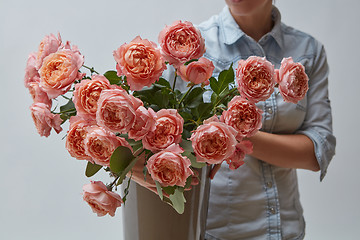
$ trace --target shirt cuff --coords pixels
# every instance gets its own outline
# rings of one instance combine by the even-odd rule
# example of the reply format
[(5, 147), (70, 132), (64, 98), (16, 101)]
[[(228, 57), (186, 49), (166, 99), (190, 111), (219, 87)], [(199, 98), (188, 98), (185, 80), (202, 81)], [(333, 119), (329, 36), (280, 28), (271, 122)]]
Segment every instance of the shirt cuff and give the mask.
[(326, 174), (328, 166), (335, 153), (336, 138), (330, 133), (325, 133), (312, 129), (309, 129), (305, 130), (301, 130), (295, 133), (299, 134), (303, 134), (309, 137), (312, 141), (314, 145), (315, 155), (320, 167), (320, 181), (322, 181)]

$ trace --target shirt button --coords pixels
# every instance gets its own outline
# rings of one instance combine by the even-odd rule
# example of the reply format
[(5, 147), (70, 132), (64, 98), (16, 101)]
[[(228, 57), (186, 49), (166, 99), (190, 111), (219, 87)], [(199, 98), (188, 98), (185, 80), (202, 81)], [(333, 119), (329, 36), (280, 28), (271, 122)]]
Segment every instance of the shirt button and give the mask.
[(266, 187), (268, 188), (272, 188), (272, 182), (266, 182)]
[(270, 107), (268, 107), (267, 110), (268, 113), (272, 114), (273, 113), (273, 109)]
[(275, 208), (274, 207), (270, 207), (269, 210), (271, 214), (275, 214), (276, 212)]

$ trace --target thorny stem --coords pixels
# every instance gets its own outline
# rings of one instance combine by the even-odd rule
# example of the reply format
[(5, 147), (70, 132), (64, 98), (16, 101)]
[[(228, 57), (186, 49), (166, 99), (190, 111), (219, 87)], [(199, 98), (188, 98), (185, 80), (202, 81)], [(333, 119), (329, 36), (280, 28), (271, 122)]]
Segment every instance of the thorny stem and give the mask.
[(174, 78), (172, 91), (174, 92), (177, 78), (177, 70), (175, 70)]
[(188, 95), (195, 85), (196, 84), (193, 84), (182, 97), (179, 103), (179, 107), (177, 108), (180, 108), (181, 104), (187, 95)]
[(229, 92), (229, 93), (224, 96), (219, 100), (218, 100), (214, 106), (214, 109), (227, 97), (237, 90), (237, 88), (232, 88)]
[(112, 191), (113, 186), (120, 177), (121, 176), (117, 176), (111, 184), (107, 186), (107, 189), (110, 191)]
[(90, 70), (92, 76), (93, 73), (99, 74), (92, 66), (91, 68), (85, 65), (83, 65), (83, 67), (89, 70)]

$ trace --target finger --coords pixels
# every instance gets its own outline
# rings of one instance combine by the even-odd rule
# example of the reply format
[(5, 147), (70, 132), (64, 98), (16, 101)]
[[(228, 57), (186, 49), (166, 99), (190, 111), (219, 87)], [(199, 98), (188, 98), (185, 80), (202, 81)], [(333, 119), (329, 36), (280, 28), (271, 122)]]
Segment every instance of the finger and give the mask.
[(213, 179), (218, 170), (220, 169), (221, 165), (222, 164), (218, 164), (214, 165), (210, 171), (209, 175), (210, 179)]

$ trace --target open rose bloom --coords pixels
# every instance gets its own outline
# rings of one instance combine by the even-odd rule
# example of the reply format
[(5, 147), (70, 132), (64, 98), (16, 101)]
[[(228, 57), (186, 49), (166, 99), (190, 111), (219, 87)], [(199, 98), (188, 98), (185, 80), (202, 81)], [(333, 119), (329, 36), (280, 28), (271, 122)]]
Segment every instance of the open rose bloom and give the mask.
[(75, 90), (73, 94), (73, 101), (75, 105), (77, 111), (77, 115), (81, 116), (84, 118), (89, 118), (96, 119), (97, 103), (101, 92), (105, 89), (110, 89), (110, 83), (108, 79), (103, 76), (99, 75), (94, 75), (88, 80), (84, 80), (77, 84), (75, 84)]
[(42, 136), (48, 137), (49, 136), (52, 129), (53, 129), (58, 133), (62, 131), (62, 129), (60, 125), (62, 121), (59, 115), (58, 115), (51, 113), (49, 106), (43, 103), (34, 103), (30, 108), (32, 117), (39, 135)]
[(278, 77), (277, 75), (277, 81), (279, 85), (279, 91), (283, 98), (287, 102), (296, 103), (305, 97), (305, 95), (308, 90), (308, 82), (309, 80), (304, 67), (301, 63), (295, 63), (291, 57), (282, 59), (280, 70), (277, 70)]
[(84, 140), (84, 144), (85, 154), (89, 156), (92, 160), (88, 160), (102, 166), (110, 166), (110, 160), (111, 156), (117, 147), (122, 146), (132, 149), (128, 142), (124, 138), (116, 136), (115, 134), (101, 127), (95, 126), (86, 129), (87, 131), (86, 137)]
[(104, 216), (108, 214), (113, 217), (115, 214), (117, 208), (120, 207), (123, 202), (121, 198), (118, 194), (108, 190), (106, 186), (102, 182), (98, 181), (91, 181), (91, 183), (83, 186), (83, 198), (89, 205), (92, 209), (94, 213), (95, 213), (99, 216)]
[(155, 122), (155, 126), (154, 130), (149, 132), (143, 139), (142, 141), (144, 148), (150, 150), (154, 152), (165, 149), (174, 143), (180, 143), (182, 138), (181, 136), (183, 129), (184, 120), (175, 109), (162, 109), (156, 113)]
[(149, 86), (153, 83), (158, 80), (162, 73), (166, 68), (165, 62), (160, 52), (155, 43), (142, 38), (138, 36), (128, 44), (124, 44), (113, 53), (115, 59), (117, 63), (118, 76), (124, 75), (127, 77), (127, 81), (129, 85), (131, 90), (141, 90), (145, 86)]
[(274, 90), (275, 84), (275, 75), (274, 66), (268, 61), (264, 58), (252, 56), (245, 60), (240, 60), (238, 63), (238, 67), (236, 71), (236, 80), (238, 85), (238, 89), (241, 96), (248, 99), (250, 101), (255, 102), (263, 101), (270, 97)]
[(39, 71), (40, 75), (40, 86), (48, 95), (52, 99), (64, 94), (69, 90), (71, 86), (76, 80), (80, 80), (84, 75), (78, 72), (83, 64), (84, 60), (83, 56), (79, 52), (68, 49), (64, 49), (51, 54), (44, 58), (42, 65)]
[(193, 133), (190, 138), (198, 162), (205, 162), (209, 164), (218, 164), (225, 160), (224, 159), (228, 158), (235, 152), (235, 148), (237, 143), (236, 137), (237, 133), (235, 129), (219, 121), (219, 120), (215, 115), (209, 119), (205, 121), (203, 125), (199, 126)]
[(129, 131), (134, 126), (136, 119), (136, 110), (143, 104), (140, 99), (138, 99), (129, 94), (124, 90), (120, 88), (110, 89), (102, 91), (98, 100), (98, 105), (96, 113), (96, 120), (99, 126), (101, 126), (113, 132), (125, 133)]
[(234, 128), (237, 132), (237, 139), (241, 139), (245, 137), (251, 137), (261, 128), (262, 124), (261, 119), (262, 121), (262, 110), (258, 109), (255, 104), (239, 96), (235, 96), (228, 104), (227, 110), (222, 113), (221, 117), (221, 121)]
[(184, 150), (177, 145), (173, 144), (165, 149), (151, 156), (147, 162), (147, 168), (152, 178), (160, 183), (163, 187), (169, 186), (173, 186), (175, 185), (184, 187), (186, 183), (188, 177), (193, 174), (192, 170), (189, 168), (191, 164), (190, 160), (186, 157), (181, 155)]
[[(232, 170), (240, 168), (244, 163), (245, 156), (252, 153), (253, 145), (247, 138), (253, 136), (262, 128), (262, 112), (255, 104), (268, 99), (276, 86), (285, 101), (295, 103), (304, 98), (308, 89), (308, 78), (305, 73), (305, 68), (299, 63), (294, 63), (292, 58), (283, 59), (280, 69), (274, 69), (274, 65), (263, 57), (253, 56), (238, 62), (235, 74), (232, 66), (218, 73), (212, 61), (204, 57), (205, 49), (205, 42), (200, 32), (192, 23), (184, 21), (176, 21), (171, 25), (166, 27), (158, 34), (158, 43), (137, 36), (131, 42), (120, 45), (113, 53), (115, 70), (99, 73), (94, 69), (84, 65), (84, 57), (76, 46), (71, 46), (69, 41), (62, 41), (60, 35), (51, 34), (44, 37), (38, 47), (37, 51), (30, 54), (27, 59), (23, 81), (30, 94), (32, 102), (30, 112), (38, 135), (48, 137), (53, 129), (57, 133), (61, 133), (63, 124), (69, 122), (69, 128), (64, 136), (65, 146), (71, 157), (80, 160), (86, 160), (86, 176), (91, 177), (102, 169), (112, 178), (110, 183), (105, 184), (99, 181), (92, 181), (83, 187), (83, 198), (98, 216), (110, 215), (114, 216), (116, 209), (125, 201), (129, 186), (125, 189), (123, 198), (113, 191), (128, 178), (157, 194), (169, 203), (181, 214), (184, 210), (184, 191), (189, 191), (192, 185), (198, 184), (199, 169), (204, 166), (226, 162)], [(174, 79), (165, 79), (163, 73), (167, 66), (174, 71)], [(188, 82), (187, 89), (176, 89), (176, 81)], [(211, 91), (211, 101), (204, 101), (204, 94)], [(81, 71), (83, 66), (90, 74)]]
[(193, 59), (199, 58), (204, 54), (205, 50), (205, 40), (203, 39), (199, 30), (193, 26), (193, 24), (189, 22), (176, 21), (170, 26), (166, 26), (160, 33), (158, 37), (158, 41), (160, 44), (162, 53), (166, 59), (169, 63), (175, 66), (179, 66)]

